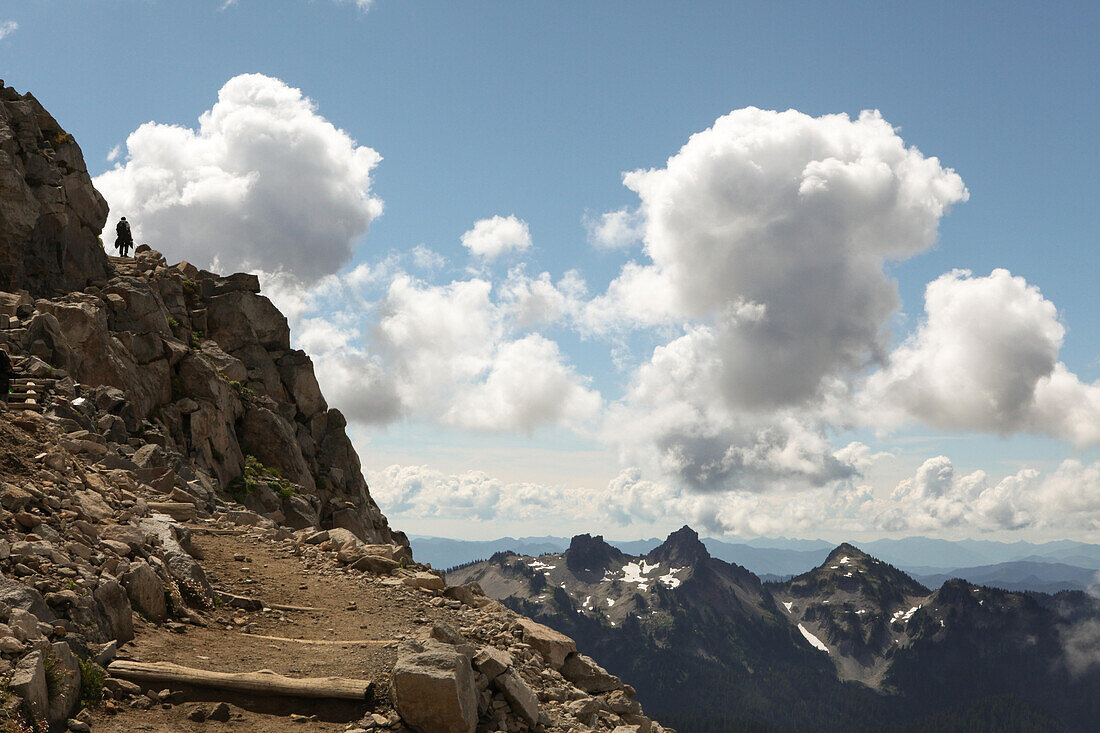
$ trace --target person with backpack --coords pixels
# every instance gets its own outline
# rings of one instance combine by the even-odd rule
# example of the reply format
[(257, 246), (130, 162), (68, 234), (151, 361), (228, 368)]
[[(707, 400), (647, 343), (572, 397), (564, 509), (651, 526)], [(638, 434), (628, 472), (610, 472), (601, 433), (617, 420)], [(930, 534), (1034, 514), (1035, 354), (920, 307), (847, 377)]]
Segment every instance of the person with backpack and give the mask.
[(117, 239), (116, 237), (115, 248), (120, 252), (120, 256), (125, 257), (129, 257), (129, 251), (134, 246), (132, 234), (130, 226), (125, 217), (122, 217), (116, 226)]
[(0, 349), (0, 409), (6, 409), (9, 394), (11, 390), (11, 380), (18, 376), (7, 353)]

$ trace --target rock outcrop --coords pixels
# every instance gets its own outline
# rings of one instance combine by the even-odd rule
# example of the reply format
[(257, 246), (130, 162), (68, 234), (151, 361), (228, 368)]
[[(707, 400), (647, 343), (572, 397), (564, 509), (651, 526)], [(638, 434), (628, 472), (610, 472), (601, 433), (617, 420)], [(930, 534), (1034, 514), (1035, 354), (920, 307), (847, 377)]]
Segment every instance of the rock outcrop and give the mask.
[(30, 93), (21, 95), (0, 81), (0, 291), (25, 289), (35, 296), (51, 296), (57, 291), (81, 290), (91, 282), (105, 280), (107, 273), (107, 259), (99, 237), (108, 213), (107, 204), (93, 186), (79, 146)]
[(370, 495), (342, 413), (326, 405), (307, 354), (291, 348), (287, 320), (259, 290), (258, 279), (245, 273), (222, 278), (184, 262), (171, 266), (155, 251), (143, 246), (132, 260), (114, 262), (111, 275), (100, 284), (50, 299), (31, 299), (29, 292), (0, 294), (0, 310), (13, 327), (0, 332), (0, 346), (27, 357), (23, 367), (32, 374), (56, 381), (58, 399), (43, 405), (68, 431), (87, 434), (103, 453), (161, 475), (158, 481), (191, 497), (197, 506), (214, 507), (219, 495), (234, 494), (252, 511), (295, 527), (339, 527), (373, 543), (408, 545), (404, 535), (393, 532)]

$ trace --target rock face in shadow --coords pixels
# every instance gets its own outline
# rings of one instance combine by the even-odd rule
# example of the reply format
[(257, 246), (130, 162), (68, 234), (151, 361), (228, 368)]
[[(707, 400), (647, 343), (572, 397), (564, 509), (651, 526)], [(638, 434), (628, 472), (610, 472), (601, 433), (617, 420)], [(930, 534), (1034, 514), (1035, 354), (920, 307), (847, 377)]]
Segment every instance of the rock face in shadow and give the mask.
[(0, 253), (0, 290), (9, 291), (24, 289), (36, 296), (49, 296), (59, 291), (81, 290), (92, 282), (104, 280), (107, 274), (107, 259), (99, 238), (108, 213), (107, 203), (93, 186), (80, 149), (75, 141), (30, 93), (22, 94), (0, 82)]

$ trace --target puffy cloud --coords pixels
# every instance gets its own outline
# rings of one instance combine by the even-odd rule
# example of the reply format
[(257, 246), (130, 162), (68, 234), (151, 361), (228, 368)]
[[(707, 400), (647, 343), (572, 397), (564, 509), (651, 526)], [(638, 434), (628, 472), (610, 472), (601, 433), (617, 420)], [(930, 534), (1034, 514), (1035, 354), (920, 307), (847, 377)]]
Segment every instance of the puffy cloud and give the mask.
[(945, 455), (927, 459), (912, 477), (899, 482), (888, 502), (879, 501), (875, 509), (878, 526), (889, 531), (915, 530), (932, 532), (958, 526), (988, 530), (1033, 528), (1067, 530), (1095, 530), (1100, 527), (1100, 462), (1087, 465), (1075, 459), (1065, 460), (1053, 471), (1045, 475), (1033, 468), (1024, 468), (997, 481), (981, 470), (958, 476), (951, 461)]
[(604, 213), (596, 220), (585, 218), (584, 222), (587, 230), (589, 242), (594, 246), (600, 249), (620, 249), (629, 247), (641, 241), (644, 232), (642, 227), (644, 223), (637, 210), (631, 210), (625, 207), (618, 210)]
[(19, 28), (19, 24), (14, 21), (0, 21), (0, 40), (2, 40), (13, 33)]
[(498, 285), (501, 303), (509, 312), (510, 317), (518, 328), (529, 328), (545, 324), (553, 324), (567, 317), (575, 317), (584, 304), (587, 286), (578, 270), (568, 270), (557, 283), (553, 283), (549, 273), (543, 272), (534, 278), (527, 275), (524, 267), (520, 266), (510, 270), (506, 279)]
[(471, 254), (491, 261), (508, 252), (521, 252), (530, 248), (532, 241), (527, 223), (513, 215), (502, 217), (498, 215), (488, 219), (483, 219), (475, 222), (474, 227), (461, 235), (461, 244), (469, 250)]
[[(530, 294), (549, 278), (517, 279), (516, 291), (495, 298), (492, 282), (478, 278), (431, 286), (398, 268), (399, 257), (372, 266), (363, 264), (342, 275), (325, 277), (309, 285), (288, 274), (263, 274), (263, 288), (288, 317), (295, 345), (313, 354), (319, 382), (332, 404), (340, 406), (352, 421), (381, 425), (406, 417), (462, 428), (528, 433), (544, 425), (578, 429), (599, 417), (602, 398), (568, 362), (557, 343), (537, 333), (522, 333), (522, 313), (535, 310)], [(567, 276), (558, 284), (567, 291), (581, 286)]]
[(1033, 431), (1084, 444), (1100, 443), (1100, 383), (1084, 384), (1057, 360), (1065, 331), (1054, 305), (1024, 279), (999, 268), (986, 277), (973, 277), (969, 271), (953, 271), (928, 284), (925, 297), (926, 317), (915, 333), (891, 354), (888, 366), (870, 378), (862, 401), (879, 407), (880, 418), (889, 424), (912, 418), (937, 428), (1007, 433)]
[(517, 430), (530, 434), (536, 426), (558, 424), (566, 427), (580, 425), (594, 418), (601, 409), (600, 394), (585, 387), (584, 382), (573, 369), (565, 364), (557, 343), (533, 333), (519, 340), (504, 343), (498, 348), (485, 379), (459, 394), (442, 420), (448, 423), (481, 429), (498, 430)]
[(816, 486), (851, 477), (857, 472), (856, 455), (850, 450), (837, 456), (825, 438), (822, 427), (809, 413), (791, 409), (760, 414), (730, 410), (717, 396), (725, 368), (715, 344), (715, 330), (700, 326), (664, 346), (656, 348), (650, 361), (638, 369), (624, 399), (610, 408), (604, 430), (605, 440), (619, 446), (625, 462), (640, 462), (674, 478), (681, 485), (709, 493), (733, 489), (761, 491), (783, 485)]
[(594, 418), (601, 405), (599, 394), (585, 387), (586, 380), (568, 366), (556, 343), (534, 333), (517, 339), (509, 338), (504, 309), (491, 300), (491, 283), (480, 279), (458, 281), (442, 286), (430, 286), (399, 275), (378, 305), (379, 319), (374, 329), (375, 347), (397, 379), (402, 402), (423, 415), (433, 417), (444, 424), (477, 429), (530, 431), (542, 424), (574, 426)]
[(411, 252), (413, 263), (419, 268), (423, 270), (433, 271), (441, 268), (447, 263), (446, 258), (422, 244), (413, 248)]
[(371, 221), (381, 213), (383, 203), (371, 194), (371, 172), (382, 158), (371, 148), (360, 145), (317, 113), (314, 103), (284, 82), (257, 73), (233, 77), (223, 86), (213, 107), (200, 116), (198, 130), (151, 122), (142, 125), (126, 139), (127, 159), (94, 180), (111, 205), (110, 232), (119, 214), (131, 220), (137, 238), (205, 267), (287, 271), (308, 282), (337, 271), (349, 261), (354, 244), (368, 232)]
[[(721, 361), (720, 397), (733, 407), (761, 408), (797, 404), (815, 397), (833, 377), (860, 370), (883, 352), (883, 326), (899, 306), (896, 287), (883, 271), (885, 261), (905, 259), (933, 245), (940, 217), (968, 195), (960, 177), (905, 143), (877, 112), (865, 112), (855, 121), (842, 114), (814, 118), (793, 110), (777, 112), (746, 108), (719, 118), (711, 128), (696, 134), (662, 168), (625, 173), (623, 182), (640, 197), (646, 251), (653, 265), (629, 267), (615, 284), (626, 296), (621, 308), (605, 307), (608, 316), (629, 320), (636, 304), (650, 291), (669, 318), (709, 319), (714, 323), (714, 348)], [(759, 317), (742, 317), (747, 306)]]

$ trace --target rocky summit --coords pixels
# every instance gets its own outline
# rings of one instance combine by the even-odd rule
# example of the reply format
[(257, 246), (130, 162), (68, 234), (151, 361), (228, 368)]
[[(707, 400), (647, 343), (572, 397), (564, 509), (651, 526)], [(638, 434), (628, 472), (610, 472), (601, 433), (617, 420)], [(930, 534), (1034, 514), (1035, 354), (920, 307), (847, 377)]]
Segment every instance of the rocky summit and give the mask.
[(107, 208), (90, 183), (78, 145), (33, 98), (0, 85), (0, 343), (19, 373), (0, 422), (0, 690), (0, 731), (280, 731), (615, 731), (629, 733), (667, 730), (644, 715), (633, 688), (578, 650), (574, 639), (492, 601), (475, 583), (447, 587), (442, 573), (414, 560), (406, 535), (391, 528), (371, 496), (341, 413), (321, 393), (309, 355), (292, 348), (287, 322), (250, 274), (219, 275), (167, 257), (143, 244), (130, 259), (107, 257), (98, 238)]

